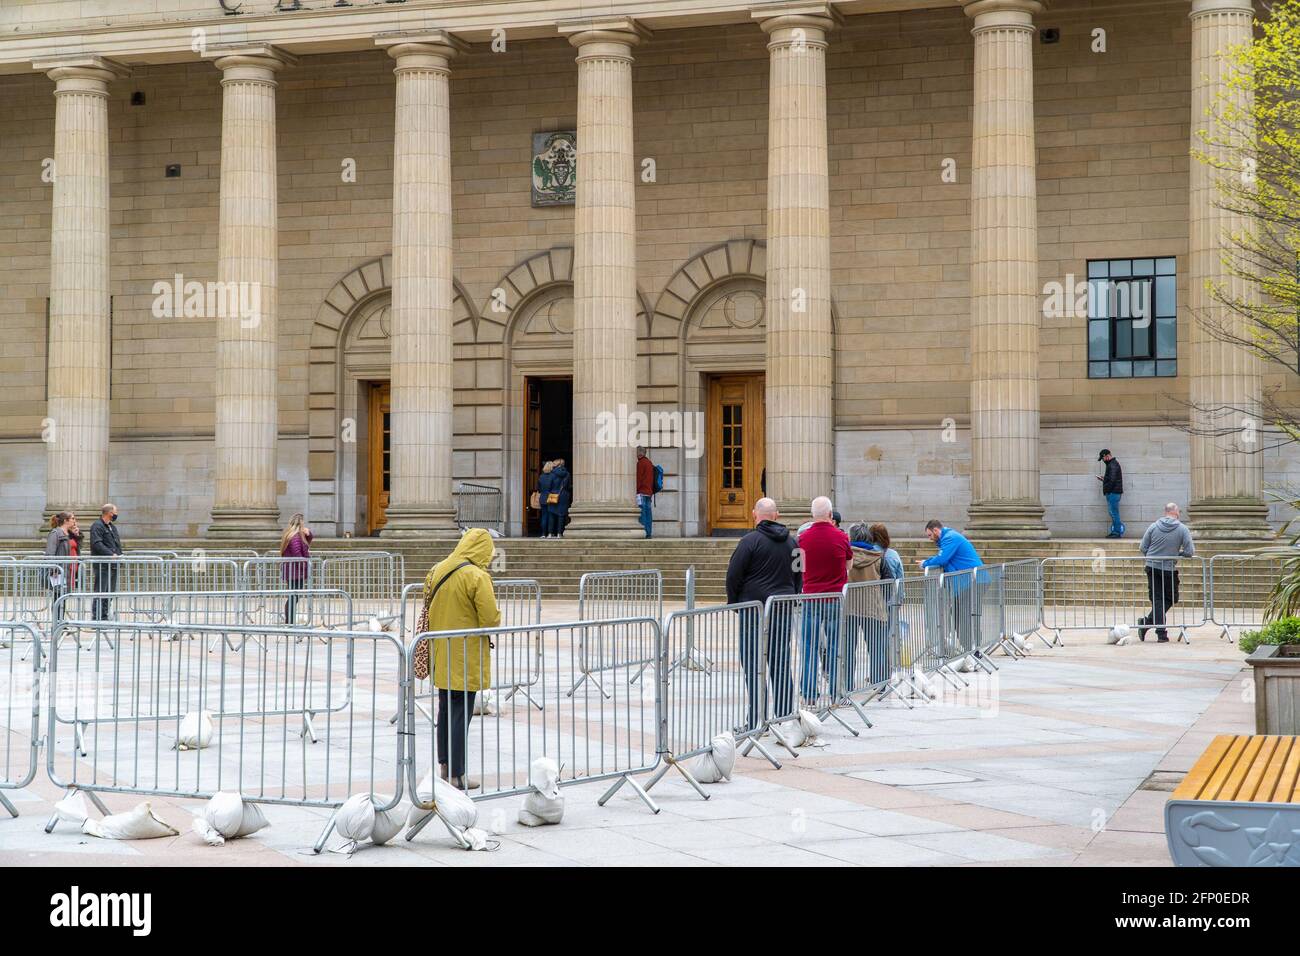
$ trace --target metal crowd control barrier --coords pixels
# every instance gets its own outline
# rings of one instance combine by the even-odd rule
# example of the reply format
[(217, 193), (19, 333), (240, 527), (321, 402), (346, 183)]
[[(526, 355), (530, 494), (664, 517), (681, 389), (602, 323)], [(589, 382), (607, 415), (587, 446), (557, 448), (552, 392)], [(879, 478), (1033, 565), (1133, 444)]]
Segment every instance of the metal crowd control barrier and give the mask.
[[(663, 620), (663, 587), (662, 572), (656, 569), (603, 572), (589, 572), (581, 576), (579, 583), (578, 618), (583, 621), (639, 617), (651, 617), (657, 621)], [(568, 692), (570, 696), (585, 682), (590, 681), (608, 698), (609, 694), (595, 675), (617, 666), (617, 661), (606, 661), (601, 644), (590, 648), (584, 641), (579, 646), (579, 675)], [(634, 682), (642, 676), (639, 671), (629, 679)]]
[(856, 737), (859, 733), (836, 713), (836, 706), (844, 695), (843, 671), (846, 663), (840, 626), (842, 614), (842, 593), (831, 593), (770, 596), (765, 603), (764, 628), (767, 635), (764, 666), (772, 685), (772, 705), (767, 727), (797, 719), (801, 710), (810, 710), (822, 719), (829, 715)]
[(339, 589), (347, 591), (353, 598), (357, 619), (343, 624), (351, 627), (375, 617), (381, 623), (397, 620), (401, 614), (401, 598), (404, 576), (404, 560), (402, 556), (384, 552), (317, 554), (305, 558), (283, 557), (261, 557), (244, 560), (242, 567), (241, 587), (246, 590), (271, 591), (297, 587)]
[(937, 645), (942, 605), (941, 575), (926, 575), (917, 577), (906, 577), (896, 582), (890, 614), (890, 644), (891, 672), (888, 684), (882, 690), (880, 698), (895, 697), (911, 708), (910, 696), (924, 697), (917, 675), (936, 670), (940, 663), (934, 650)]
[(1055, 645), (1040, 633), (1042, 625), (1042, 577), (1040, 560), (1031, 558), (1001, 564), (1002, 574), (1003, 637), (1019, 637), (1025, 640), (1036, 637), (1050, 648)]
[(1058, 643), (1062, 631), (1077, 629), (1109, 629), (1124, 623), (1142, 635), (1154, 629), (1178, 631), (1178, 640), (1187, 641), (1187, 629), (1199, 626), (1210, 620), (1208, 573), (1205, 560), (1198, 558), (1161, 559), (1174, 566), (1169, 570), (1147, 569), (1145, 558), (1099, 555), (1095, 557), (1049, 558), (1042, 561), (1043, 628), (1053, 632)]
[(1231, 640), (1231, 629), (1260, 628), (1265, 622), (1269, 598), (1283, 575), (1295, 569), (1300, 561), (1300, 551), (1291, 550), (1285, 553), (1267, 552), (1252, 554), (1221, 554), (1211, 557), (1207, 563), (1209, 620), (1220, 628), (1220, 638)]
[[(767, 710), (771, 695), (767, 672), (763, 667), (763, 604), (752, 602), (671, 612), (664, 622), (661, 658), (664, 664), (661, 765), (644, 787), (649, 792), (674, 766), (704, 800), (709, 797), (684, 762), (712, 751), (714, 738), (729, 731), (739, 743), (758, 750), (777, 770), (781, 765), (758, 740), (767, 723)], [(669, 661), (707, 660), (707, 665), (672, 668)]]
[(30, 560), (17, 560), (0, 563), (0, 621), (22, 621), (43, 626), (51, 620), (53, 601), (63, 592), (53, 585), (56, 572), (66, 576), (68, 572), (65, 567), (57, 563), (47, 563)]
[(467, 482), (460, 482), (455, 492), (456, 508), (456, 522), (462, 532), (471, 527), (480, 527), (495, 531), (501, 536), (505, 536), (505, 530), (502, 489), (493, 486)]
[[(662, 702), (659, 674), (660, 626), (656, 619), (645, 617), (417, 634), (407, 646), (408, 669), (420, 641), (429, 640), (432, 675), (440, 699), (437, 725), (416, 720), (415, 694), (406, 694), (406, 724), (411, 742), (408, 784), (412, 802), (418, 809), (434, 809), (431, 788), (421, 787), (422, 775), (437, 773), (442, 764), (452, 778), (469, 776), (471, 798), (483, 800), (528, 793), (530, 764), (539, 757), (550, 757), (560, 767), (560, 786), (600, 781), (613, 781), (598, 802), (602, 805), (627, 782), (656, 814), (659, 808), (632, 775), (654, 771), (659, 761), (658, 733)], [(498, 708), (496, 714), (474, 715), (474, 693), (493, 682), (493, 674), (501, 661), (525, 662), (537, 707), (516, 704)], [(612, 693), (571, 696), (563, 688), (572, 687), (580, 670), (579, 657), (583, 646), (602, 646), (613, 677)], [(631, 678), (649, 666), (657, 678), (634, 685)], [(405, 833), (411, 840), (431, 816)], [(533, 655), (536, 646), (543, 648), (540, 664)]]
[(171, 592), (186, 591), (212, 592), (217, 591), (235, 591), (240, 589), (242, 581), (238, 561), (232, 557), (214, 557), (205, 551), (188, 557), (179, 557), (166, 563), (166, 590)]
[[(400, 642), (392, 635), (370, 632), (196, 626), (179, 629), (132, 623), (63, 620), (56, 631), (48, 656), (47, 771), (55, 786), (86, 793), (101, 811), (100, 792), (206, 799), (219, 791), (236, 791), (250, 802), (336, 808), (355, 792), (381, 793), (379, 810), (395, 807), (403, 797), (403, 728), (390, 729), (386, 718), (405, 684), (405, 659)], [(73, 653), (59, 647), (73, 630), (93, 639), (94, 654)], [(201, 725), (205, 711), (211, 719), (211, 738), (182, 740), (182, 723)], [(219, 651), (209, 656), (204, 648), (214, 640)], [(332, 819), (316, 844), (318, 851), (332, 825)], [(50, 833), (59, 819), (55, 814), (45, 828)]]
[(842, 592), (840, 632), (844, 645), (843, 681), (837, 705), (851, 707), (869, 729), (872, 725), (861, 705), (882, 694), (888, 685), (894, 668), (894, 658), (891, 652), (891, 639), (898, 620), (897, 605), (899, 598), (898, 583), (890, 578), (876, 581), (849, 582)]
[[(0, 744), (3, 760), (0, 770), (0, 805), (15, 818), (19, 816), (18, 810), (4, 794), (4, 790), (25, 788), (35, 779), (41, 742), (40, 707), (40, 679), (42, 660), (39, 632), (30, 623), (12, 620), (0, 621), (0, 678), (3, 682), (3, 698), (0, 702), (0, 710), (3, 714), (3, 740)], [(30, 652), (20, 659), (18, 651), (24, 647)]]
[[(503, 627), (540, 624), (542, 617), (542, 588), (537, 580), (521, 579), (494, 579), (493, 588)], [(509, 658), (497, 661), (492, 684), (486, 689), (500, 696), (492, 702), (498, 707), (507, 704), (518, 694), (540, 710), (544, 705), (532, 696), (528, 690), (539, 680), (542, 661), (541, 637), (539, 631), (530, 660)], [(412, 584), (403, 588), (401, 633), (403, 642), (414, 636), (414, 628), (423, 604), (423, 584)], [(416, 709), (430, 722), (434, 721), (433, 709), (434, 689), (428, 681), (416, 681), (413, 675), (411, 693), (416, 697)], [(395, 723), (400, 717), (396, 712), (389, 722)]]

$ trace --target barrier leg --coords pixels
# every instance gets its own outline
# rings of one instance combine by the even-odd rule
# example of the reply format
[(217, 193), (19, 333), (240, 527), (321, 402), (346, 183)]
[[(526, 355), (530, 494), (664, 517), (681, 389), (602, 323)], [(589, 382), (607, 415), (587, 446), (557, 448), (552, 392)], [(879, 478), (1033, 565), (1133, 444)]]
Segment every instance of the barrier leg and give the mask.
[(313, 724), (312, 719), (314, 716), (313, 712), (307, 711), (303, 715), (303, 728), (299, 736), (304, 737), (309, 736), (313, 744), (319, 742)]
[(828, 709), (822, 718), (829, 716), (835, 719), (842, 727), (848, 731), (855, 737), (860, 736), (859, 732), (848, 724), (836, 711), (833, 707)]
[(653, 775), (647, 783), (644, 788), (647, 792), (653, 788), (669, 771), (674, 762), (671, 757), (666, 757), (663, 764)]
[[(409, 842), (425, 828), (431, 820), (437, 816), (436, 812), (431, 810), (427, 815), (408, 828), (405, 834), (405, 840)], [(453, 838), (464, 839), (457, 837), (456, 833), (452, 832)], [(448, 826), (449, 831), (452, 829)]]
[(76, 722), (74, 725), (74, 744), (78, 756), (85, 757), (87, 753), (84, 740), (84, 730), (88, 725), (83, 722)]
[(741, 756), (748, 756), (751, 750), (758, 750), (761, 755), (772, 765), (774, 769), (781, 769), (781, 765), (763, 745), (757, 737), (750, 737), (741, 742), (739, 752)]
[(671, 766), (676, 768), (681, 775), (685, 778), (702, 799), (706, 801), (710, 799), (710, 795), (706, 792), (701, 785), (685, 766), (679, 762), (673, 761)]
[(613, 785), (598, 801), (598, 805), (602, 806), (626, 783), (631, 786), (646, 805), (654, 814), (658, 814), (660, 809), (647, 792), (630, 774), (626, 774), (615, 781)]
[(1187, 635), (1186, 627), (1185, 626), (1180, 629), (1178, 640), (1179, 641), (1190, 645), (1190, 640)]
[(574, 693), (584, 682), (589, 681), (595, 686), (606, 699), (611, 699), (611, 694), (605, 690), (593, 673), (589, 672), (585, 672), (567, 693), (566, 696), (572, 697)]
[(959, 690), (970, 685), (954, 680), (953, 675), (949, 673), (949, 665), (945, 663), (936, 669), (934, 672), (944, 678), (950, 685)]
[[(85, 795), (104, 817), (112, 815), (106, 806), (95, 792), (81, 790)], [(45, 834), (52, 833), (59, 819), (57, 810), (51, 816), (44, 829)], [(69, 788), (65, 796), (70, 796), (74, 793), (78, 792), (78, 788)]]
[(330, 816), (325, 826), (313, 847), (313, 854), (319, 854), (322, 852), (326, 841), (335, 828), (335, 824), (338, 811), (336, 809)]
[(18, 817), (19, 813), (15, 806), (9, 800), (1, 790), (0, 792), (0, 805), (14, 818)]
[(860, 703), (850, 696), (845, 698), (844, 703), (851, 707), (862, 721), (867, 729), (873, 729), (874, 725), (867, 716), (863, 707)]

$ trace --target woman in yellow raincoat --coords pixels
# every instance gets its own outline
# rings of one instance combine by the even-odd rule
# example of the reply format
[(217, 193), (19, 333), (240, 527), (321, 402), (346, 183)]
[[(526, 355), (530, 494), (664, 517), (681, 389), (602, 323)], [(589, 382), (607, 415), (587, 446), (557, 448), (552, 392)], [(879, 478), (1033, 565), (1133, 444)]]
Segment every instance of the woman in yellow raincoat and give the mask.
[[(465, 773), (469, 723), (473, 713), (476, 693), (491, 686), (491, 644), (485, 635), (431, 641), (431, 679), (438, 692), (437, 750), (441, 776), (465, 791), (478, 787), (479, 781), (469, 779)], [(473, 527), (464, 534), (450, 556), (434, 566), (426, 577), (424, 588), (429, 632), (498, 627), (501, 617), (488, 568), (496, 550), (487, 530)]]

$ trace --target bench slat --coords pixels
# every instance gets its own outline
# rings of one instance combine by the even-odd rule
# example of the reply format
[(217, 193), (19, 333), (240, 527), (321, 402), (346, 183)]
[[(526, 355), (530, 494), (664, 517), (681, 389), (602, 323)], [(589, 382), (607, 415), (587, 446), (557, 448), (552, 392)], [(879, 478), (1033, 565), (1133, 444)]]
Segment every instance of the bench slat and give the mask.
[(1259, 802), (1270, 802), (1278, 798), (1283, 769), (1294, 749), (1295, 738), (1285, 736), (1277, 738), (1277, 744), (1260, 780), (1253, 799)]
[(1199, 796), (1199, 799), (1211, 800), (1222, 799), (1221, 795), (1227, 787), (1233, 772), (1249, 743), (1250, 737), (1234, 737), (1228, 750), (1213, 771), (1209, 780)]
[(1254, 801), (1267, 768), (1281, 738), (1276, 736), (1253, 737), (1252, 743), (1258, 739), (1259, 743), (1248, 764), (1243, 767), (1244, 772), (1235, 799), (1239, 801)]
[(1214, 738), (1208, 747), (1173, 793), (1172, 798), (1193, 800), (1198, 798), (1226, 753), (1237, 738), (1232, 735), (1219, 735)]
[(1283, 770), (1274, 802), (1285, 802), (1300, 803), (1300, 739), (1293, 738), (1294, 742), (1291, 753)]

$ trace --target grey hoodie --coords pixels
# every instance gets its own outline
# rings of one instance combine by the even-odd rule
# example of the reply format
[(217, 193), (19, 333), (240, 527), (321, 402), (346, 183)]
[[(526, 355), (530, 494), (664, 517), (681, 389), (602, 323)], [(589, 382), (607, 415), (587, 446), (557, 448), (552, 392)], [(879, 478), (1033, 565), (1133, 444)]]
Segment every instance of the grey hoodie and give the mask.
[(1195, 547), (1189, 529), (1177, 519), (1169, 516), (1165, 516), (1149, 526), (1143, 536), (1140, 546), (1141, 553), (1146, 556), (1145, 566), (1162, 570), (1175, 570), (1178, 556), (1189, 557), (1195, 555)]

